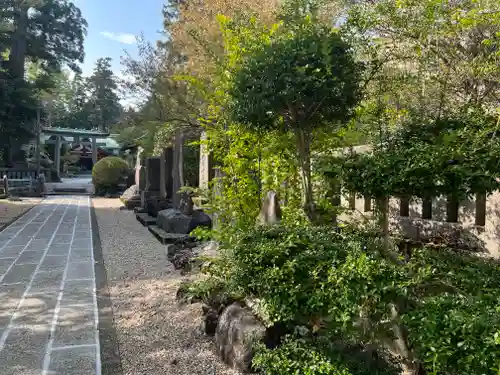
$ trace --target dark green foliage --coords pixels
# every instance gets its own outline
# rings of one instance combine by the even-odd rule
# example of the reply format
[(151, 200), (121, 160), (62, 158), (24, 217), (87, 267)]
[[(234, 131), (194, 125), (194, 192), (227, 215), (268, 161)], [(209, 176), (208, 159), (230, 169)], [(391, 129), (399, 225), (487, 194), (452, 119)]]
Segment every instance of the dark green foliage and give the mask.
[[(41, 66), (46, 73), (59, 72), (64, 64), (76, 71), (80, 70), (76, 62), (83, 62), (84, 55), (83, 46), (87, 24), (81, 13), (80, 9), (71, 2), (63, 0), (23, 1), (5, 0), (0, 7), (0, 15), (2, 19), (16, 20), (17, 24), (11, 25), (3, 36), (6, 41), (6, 45), (11, 48), (9, 63), (9, 68), (12, 73), (23, 72), (25, 66), (19, 67), (13, 65), (18, 64), (23, 64), (26, 58), (30, 58), (32, 61), (41, 62)], [(29, 14), (24, 22), (18, 22), (24, 19), (22, 14)]]
[(92, 178), (96, 193), (116, 193), (121, 184), (125, 184), (129, 171), (128, 165), (126, 161), (118, 157), (110, 156), (111, 157), (106, 157), (98, 161), (94, 166), (92, 172)]
[(270, 43), (263, 46), (244, 62), (242, 68), (235, 73), (233, 86), (230, 91), (232, 99), (231, 111), (235, 120), (258, 128), (271, 129), (281, 125), (290, 126), (292, 131), (296, 127), (309, 129), (324, 126), (325, 122), (346, 121), (352, 114), (352, 109), (358, 102), (361, 92), (359, 86), (360, 65), (356, 63), (350, 52), (350, 48), (336, 31), (312, 21), (305, 21), (300, 26), (284, 28), (273, 35)]
[(184, 170), (184, 179), (188, 186), (199, 186), (199, 146), (196, 144), (188, 144), (183, 148)]
[(425, 364), (426, 368), (438, 374), (488, 374), (497, 375), (500, 369), (500, 265), (490, 260), (485, 260), (472, 256), (460, 255), (450, 250), (445, 251), (422, 251), (417, 253), (412, 261), (418, 266), (431, 268), (432, 273), (414, 292), (413, 298), (415, 305), (403, 317), (403, 321), (409, 330), (409, 341)]
[(188, 282), (182, 284), (177, 293), (177, 299), (184, 301), (188, 301), (192, 303), (201, 302), (218, 310), (222, 304), (225, 306), (239, 299), (237, 296), (231, 294), (227, 288), (226, 284), (223, 280), (212, 278), (207, 279), (207, 280)]
[(88, 80), (87, 87), (90, 91), (91, 96), (85, 107), (89, 117), (87, 121), (94, 126), (102, 130), (107, 130), (109, 126), (117, 122), (121, 113), (121, 107), (117, 93), (118, 85), (111, 68), (111, 58), (101, 58), (97, 60), (96, 66), (92, 75)]
[[(53, 86), (52, 75), (59, 72), (65, 64), (75, 71), (79, 70), (77, 63), (84, 60), (83, 41), (87, 25), (80, 12), (73, 2), (61, 0), (29, 1), (6, 0), (0, 3), (0, 60), (0, 139), (3, 147), (16, 149), (32, 135), (33, 123), (36, 118), (37, 107), (40, 107), (40, 92)], [(27, 80), (25, 70), (28, 62), (38, 67), (38, 75)], [(2, 152), (7, 165), (13, 160), (8, 152)]]
[[(451, 251), (438, 252), (430, 249), (415, 250), (411, 259), (406, 263), (390, 255), (376, 235), (348, 228), (339, 233), (328, 227), (286, 227), (258, 228), (243, 231), (227, 232), (223, 243), (226, 267), (216, 267), (216, 280), (222, 280), (231, 293), (261, 300), (261, 317), (270, 324), (304, 325), (321, 336), (336, 340), (341, 338), (346, 342), (368, 343), (382, 349), (394, 339), (394, 324), (408, 331), (408, 346), (429, 372), (440, 374), (497, 374), (500, 362), (500, 352), (498, 348), (500, 341), (500, 269), (499, 264)], [(300, 365), (278, 350), (260, 364), (272, 374), (280, 374), (272, 360), (282, 357), (284, 369)], [(400, 315), (397, 320), (392, 314), (391, 306), (395, 306)], [(312, 355), (308, 360), (319, 360), (324, 357)], [(306, 360), (304, 370), (309, 367)]]
[(313, 130), (321, 128), (337, 129), (342, 126), (352, 117), (354, 108), (361, 98), (360, 78), (363, 66), (354, 59), (349, 44), (345, 42), (337, 31), (321, 23), (306, 9), (306, 15), (298, 14), (292, 23), (285, 23), (272, 32), (259, 45), (242, 48), (241, 55), (246, 56), (233, 70), (229, 85), (229, 111), (231, 120), (244, 124), (253, 130), (262, 131), (277, 130), (281, 132), (293, 131), (295, 139), (295, 149), (301, 172), (302, 206), (309, 219), (313, 221), (317, 219), (312, 188), (311, 163), (311, 153)]
[(362, 154), (351, 154), (344, 158), (338, 158), (331, 163), (341, 164), (340, 172), (345, 190), (377, 198), (392, 196), (409, 196), (428, 197), (453, 195), (457, 200), (469, 198), (477, 193), (490, 193), (500, 187), (495, 177), (500, 167), (500, 148), (495, 140), (496, 134), (496, 126), (495, 119), (484, 117), (475, 117), (469, 116), (462, 119), (441, 119), (428, 123), (412, 123), (396, 132), (389, 140), (375, 147), (373, 152)]
[(329, 340), (322, 338), (305, 338), (287, 337), (279, 348), (271, 350), (263, 348), (258, 352), (253, 362), (257, 369), (261, 369), (264, 375), (288, 375), (292, 374), (313, 375), (395, 375), (400, 373), (398, 367), (383, 360), (373, 358), (367, 353), (363, 353), (360, 347), (350, 347), (339, 344), (335, 345)]
[(19, 82), (14, 85), (12, 81), (8, 79), (8, 75), (4, 72), (0, 72), (0, 139), (1, 147), (9, 147), (14, 140), (20, 144), (32, 135), (32, 124), (31, 119), (35, 118), (36, 114), (36, 107), (37, 103), (32, 94), (34, 89), (31, 85), (24, 82)]
[(331, 325), (340, 333), (349, 331), (354, 320), (366, 305), (385, 304), (399, 292), (395, 287), (386, 289), (384, 296), (377, 296), (374, 301), (372, 293), (364, 294), (370, 288), (377, 290), (386, 288), (386, 280), (392, 279), (394, 283), (407, 279), (403, 271), (378, 253), (378, 245), (374, 239), (355, 232), (351, 234), (337, 233), (334, 228), (324, 227), (308, 227), (286, 228), (253, 228), (246, 233), (235, 233), (230, 243), (232, 267), (230, 273), (230, 279), (233, 284), (242, 290), (242, 294), (263, 298), (266, 302), (266, 311), (271, 322), (295, 322), (303, 324), (315, 324), (314, 319), (329, 316)]

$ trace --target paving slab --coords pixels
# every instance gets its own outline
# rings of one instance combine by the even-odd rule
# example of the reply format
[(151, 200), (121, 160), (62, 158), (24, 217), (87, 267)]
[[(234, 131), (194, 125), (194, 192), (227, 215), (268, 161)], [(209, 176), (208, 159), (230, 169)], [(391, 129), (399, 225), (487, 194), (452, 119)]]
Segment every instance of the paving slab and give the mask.
[(76, 348), (64, 350), (57, 350), (52, 352), (48, 375), (92, 375), (96, 374), (96, 348), (92, 347), (85, 347), (81, 348)]
[(25, 250), (19, 257), (16, 262), (16, 264), (33, 263), (39, 263), (43, 255), (43, 252), (39, 251), (27, 250)]
[(86, 280), (67, 280), (65, 284), (61, 304), (62, 306), (66, 306), (80, 304), (93, 305), (94, 287), (94, 282), (91, 278)]
[(79, 262), (71, 262), (68, 267), (68, 280), (74, 279), (91, 278), (93, 277), (93, 273), (94, 265), (89, 261), (83, 261)]
[(25, 290), (25, 286), (21, 284), (16, 285), (0, 285), (0, 301), (3, 301), (0, 305), (0, 336), (3, 332), (5, 328), (6, 329), (10, 322), (11, 318), (15, 312), (21, 300), (23, 294)]
[(69, 244), (51, 244), (48, 248), (47, 256), (54, 255), (67, 255), (69, 252), (70, 248)]
[(19, 265), (15, 264), (6, 274), (2, 281), (2, 282), (7, 284), (18, 283), (24, 283), (28, 284), (32, 277), (38, 264), (32, 263), (30, 264), (25, 264)]
[(19, 245), (14, 246), (9, 244), (9, 245), (3, 248), (0, 252), (0, 257), (16, 257), (24, 250), (25, 246)]
[(61, 269), (62, 271), (65, 268), (67, 263), (68, 257), (67, 255), (49, 255), (47, 254), (41, 263), (39, 270), (42, 271), (48, 271), (57, 269), (57, 270)]
[[(42, 240), (34, 240), (23, 249), (26, 251), (37, 251), (42, 253), (47, 249), (48, 241)], [(40, 241), (44, 241), (45, 242), (40, 242)]]
[(51, 324), (57, 303), (58, 297), (58, 293), (37, 293), (35, 294), (31, 294), (24, 299), (19, 306), (13, 322), (17, 326), (30, 326), (44, 324)]
[(15, 258), (2, 258), (4, 259), (0, 259), (0, 279), (4, 276), (8, 269), (10, 267), (9, 262), (13, 262), (17, 259)]
[(89, 248), (79, 249), (72, 249), (70, 256), (70, 263), (76, 263), (86, 261), (91, 259), (92, 255), (92, 250), (89, 246)]
[(52, 196), (44, 200), (37, 206), (0, 233), (0, 375), (64, 375), (101, 375), (98, 330), (93, 250), (92, 245), (92, 228), (90, 224), (90, 198), (86, 196)]
[(3, 349), (0, 353), (1, 375), (28, 375), (35, 374), (39, 375), (42, 368), (45, 356), (45, 349), (49, 340), (50, 326), (48, 325), (39, 325), (27, 328), (18, 328), (12, 329), (4, 344)]
[(36, 293), (51, 293), (58, 292), (60, 289), (61, 283), (63, 279), (64, 270), (60, 269), (55, 269), (57, 270), (53, 270), (42, 272), (38, 272), (35, 277), (31, 286), (28, 291), (29, 294)]
[(59, 313), (59, 318), (54, 330), (53, 338), (54, 340), (53, 347), (56, 347), (83, 345), (95, 344), (97, 333), (95, 322), (94, 309), (89, 305), (86, 306), (76, 305), (70, 306), (61, 306)]

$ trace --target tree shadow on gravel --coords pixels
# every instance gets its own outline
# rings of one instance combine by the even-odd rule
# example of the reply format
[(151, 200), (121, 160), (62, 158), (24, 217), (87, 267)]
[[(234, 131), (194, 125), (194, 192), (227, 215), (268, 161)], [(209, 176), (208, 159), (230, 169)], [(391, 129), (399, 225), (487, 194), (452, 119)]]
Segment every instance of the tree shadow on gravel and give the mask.
[[(161, 374), (166, 375), (196, 374), (211, 375), (234, 375), (239, 373), (225, 365), (217, 358), (213, 341), (204, 335), (201, 329), (202, 310), (200, 304), (186, 305), (179, 305), (176, 299), (176, 293), (181, 282), (186, 279), (168, 262), (166, 254), (167, 246), (160, 244), (149, 231), (136, 220), (133, 212), (121, 210), (117, 200), (94, 199), (92, 218), (92, 224), (94, 235), (94, 248), (100, 322), (99, 321), (103, 375)], [(108, 237), (114, 231), (119, 231), (122, 243), (129, 243), (127, 247), (120, 250), (120, 257), (126, 257), (128, 271), (111, 270), (111, 263), (115, 268), (118, 263)], [(151, 264), (147, 265), (137, 247), (140, 242), (152, 252), (162, 253), (162, 257), (151, 255)], [(98, 223), (102, 223), (107, 220), (112, 222), (108, 228), (98, 227)], [(112, 207), (101, 207), (108, 202)], [(108, 278), (111, 271), (113, 278)]]

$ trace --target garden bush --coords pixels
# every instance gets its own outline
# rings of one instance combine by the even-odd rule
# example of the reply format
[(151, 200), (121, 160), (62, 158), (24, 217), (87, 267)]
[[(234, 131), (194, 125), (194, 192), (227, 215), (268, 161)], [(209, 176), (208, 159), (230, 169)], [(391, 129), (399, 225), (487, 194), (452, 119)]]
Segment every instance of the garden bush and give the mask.
[[(498, 264), (449, 250), (440, 252), (426, 248), (415, 250), (410, 261), (405, 261), (394, 251), (385, 247), (383, 241), (373, 232), (347, 228), (339, 233), (330, 227), (318, 226), (259, 227), (248, 230), (227, 230), (221, 244), (228, 267), (216, 267), (213, 277), (223, 280), (230, 294), (249, 297), (259, 302), (259, 315), (266, 324), (305, 325), (316, 335), (330, 339), (375, 346), (383, 353), (389, 350), (394, 354), (403, 355), (402, 364), (409, 366), (414, 362), (432, 374), (446, 374), (497, 375), (500, 368), (500, 272)], [(272, 356), (282, 357), (284, 368), (290, 368), (290, 373), (331, 374), (350, 374), (335, 363), (324, 372), (312, 372), (308, 367), (313, 359), (304, 360), (302, 370), (295, 370), (299, 364), (287, 364), (288, 357), (279, 351), (266, 354), (259, 362), (265, 373), (274, 374), (287, 373), (274, 371)], [(395, 338), (401, 338), (405, 346), (395, 345)]]
[(126, 161), (118, 157), (110, 156), (102, 159), (95, 164), (92, 171), (92, 178), (96, 193), (97, 194), (116, 193), (121, 185), (126, 182), (127, 176), (129, 169)]
[(399, 375), (399, 368), (395, 363), (385, 361), (372, 355), (368, 352), (363, 352), (360, 347), (335, 344), (321, 337), (311, 338), (288, 336), (283, 341), (282, 345), (274, 349), (268, 349), (262, 346), (258, 350), (253, 362), (256, 369), (260, 369), (264, 375), (287, 375), (292, 374), (313, 375)]

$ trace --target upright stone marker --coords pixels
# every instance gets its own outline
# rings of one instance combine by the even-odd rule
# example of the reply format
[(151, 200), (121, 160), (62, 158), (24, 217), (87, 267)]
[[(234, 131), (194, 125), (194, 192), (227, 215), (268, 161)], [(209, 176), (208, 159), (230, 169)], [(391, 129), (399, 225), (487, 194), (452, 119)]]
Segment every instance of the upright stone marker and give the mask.
[(159, 197), (160, 193), (160, 157), (150, 157), (145, 160), (145, 185), (144, 190), (141, 190), (141, 207), (146, 209), (148, 199), (155, 197)]
[(210, 181), (214, 178), (215, 172), (213, 165), (213, 156), (211, 152), (209, 152), (207, 145), (203, 142), (207, 140), (207, 136), (205, 132), (203, 132), (200, 138), (201, 142), (200, 149), (199, 176), (199, 187), (202, 189), (208, 189)]
[(152, 193), (157, 192), (157, 195), (159, 195), (160, 189), (160, 157), (150, 157), (146, 159), (146, 190)]
[(143, 149), (142, 147), (138, 147), (137, 156), (136, 154), (135, 171), (135, 183), (136, 185), (140, 185), (140, 175), (142, 166), (141, 163), (141, 154), (143, 153)]
[(181, 132), (175, 135), (175, 146), (173, 150), (173, 157), (172, 180), (172, 188), (173, 192), (172, 196), (172, 200), (174, 208), (178, 209), (180, 206), (180, 202), (181, 198), (179, 192), (179, 191), (183, 185), (182, 175), (183, 177), (183, 164), (182, 166), (183, 156), (182, 154), (183, 150), (183, 137)]
[(279, 202), (277, 195), (274, 191), (269, 191), (266, 196), (264, 200), (258, 217), (257, 218), (257, 223), (263, 225), (272, 225), (276, 224), (280, 222), (282, 217)]
[(172, 176), (173, 158), (173, 147), (164, 148), (164, 149), (160, 158), (160, 198), (172, 199), (173, 195), (173, 180)]
[(139, 160), (140, 166), (138, 169), (137, 179), (136, 182), (139, 186), (139, 189), (141, 192), (145, 190), (146, 188), (146, 175), (145, 160), (143, 159)]

